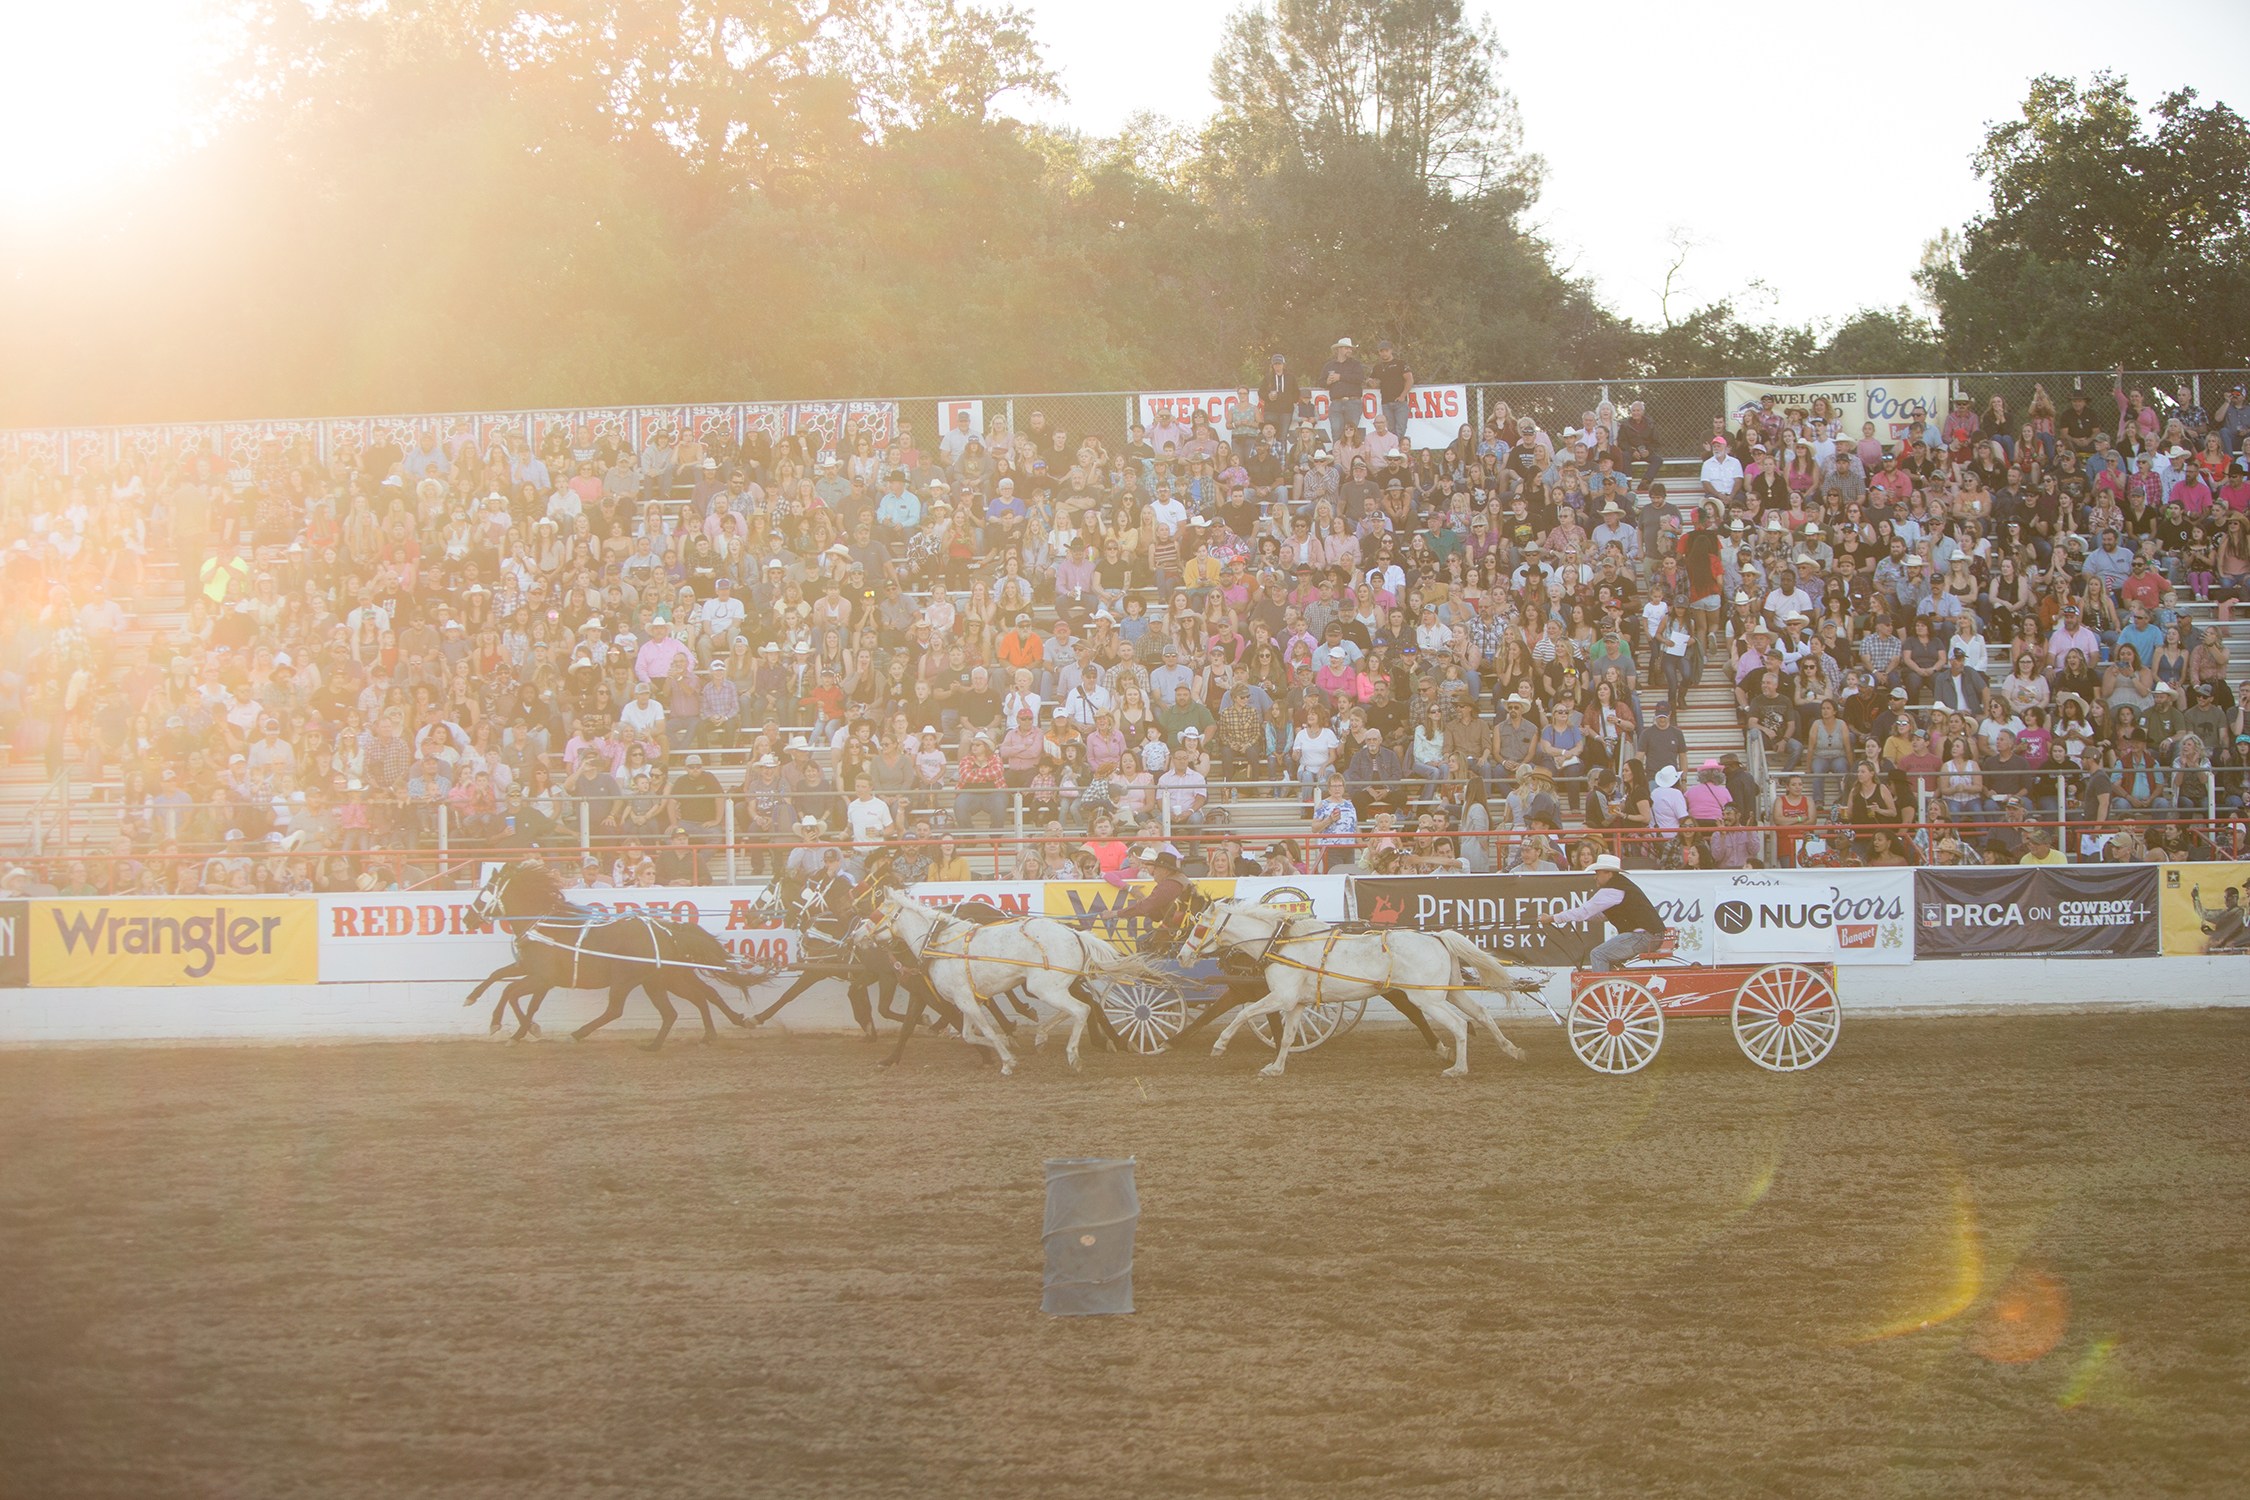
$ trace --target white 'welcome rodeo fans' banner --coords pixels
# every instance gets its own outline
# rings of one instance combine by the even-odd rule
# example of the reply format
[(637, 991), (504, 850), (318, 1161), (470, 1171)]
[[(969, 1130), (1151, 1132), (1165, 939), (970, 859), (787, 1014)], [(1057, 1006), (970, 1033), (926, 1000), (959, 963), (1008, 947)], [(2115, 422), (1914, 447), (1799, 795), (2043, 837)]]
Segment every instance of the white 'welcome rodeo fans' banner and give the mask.
[[(1474, 422), (1474, 407), (1465, 384), (1418, 385), (1407, 395), (1408, 419), (1404, 438), (1414, 449), (1443, 448), (1457, 440), (1462, 424)], [(1227, 432), (1241, 400), (1255, 408), (1255, 393), (1244, 398), (1236, 388), (1141, 393), (1136, 404), (1136, 420), (1148, 428), (1167, 418), (1189, 428), (1195, 415), (1206, 416), (1221, 435)], [(1381, 408), (1379, 395), (1371, 386), (1362, 396), (1362, 426), (1369, 428)], [(1326, 423), (1328, 402), (1325, 392), (1314, 392), (1315, 420)]]
[(1878, 440), (1889, 445), (1905, 440), (1911, 422), (1921, 418), (1933, 431), (1946, 412), (1949, 382), (1942, 378), (1872, 377), (1792, 384), (1783, 384), (1731, 379), (1726, 382), (1726, 404), (1729, 414), (1759, 405), (1762, 396), (1775, 395), (1781, 408), (1800, 407), (1810, 412), (1817, 400), (1826, 399), (1843, 436), (1856, 441), (1862, 436), (1862, 423), (1874, 422)]

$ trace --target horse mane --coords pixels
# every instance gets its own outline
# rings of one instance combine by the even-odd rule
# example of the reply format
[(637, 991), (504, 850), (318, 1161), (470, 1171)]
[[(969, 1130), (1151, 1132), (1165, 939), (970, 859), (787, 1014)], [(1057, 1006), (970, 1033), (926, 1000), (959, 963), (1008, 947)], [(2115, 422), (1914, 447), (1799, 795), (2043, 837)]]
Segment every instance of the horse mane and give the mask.
[(1233, 911), (1258, 914), (1276, 920), (1276, 937), (1295, 936), (1294, 929), (1297, 923), (1310, 921), (1321, 924), (1323, 928), (1335, 926), (1332, 922), (1313, 913), (1298, 911), (1275, 904), (1236, 898), (1227, 898)]
[(561, 881), (550, 867), (540, 861), (526, 861), (516, 866), (509, 883), (510, 892), (521, 890), (525, 901), (539, 911), (549, 911), (566, 906)]

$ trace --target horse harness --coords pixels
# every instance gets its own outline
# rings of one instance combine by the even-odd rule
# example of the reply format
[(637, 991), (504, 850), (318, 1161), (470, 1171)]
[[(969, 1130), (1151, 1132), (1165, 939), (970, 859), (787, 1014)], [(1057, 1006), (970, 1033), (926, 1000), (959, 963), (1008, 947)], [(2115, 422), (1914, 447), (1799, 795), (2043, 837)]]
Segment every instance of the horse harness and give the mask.
[[(1262, 967), (1270, 963), (1316, 974), (1314, 1005), (1322, 1004), (1325, 977), (1335, 977), (1326, 966), (1338, 941), (1346, 936), (1379, 935), (1385, 958), (1385, 974), (1377, 993), (1394, 988), (1395, 957), (1390, 944), (1391, 930), (1362, 922), (1324, 922), (1323, 931), (1295, 936), (1290, 932), (1303, 917), (1294, 916), (1268, 933), (1254, 962)], [(1281, 946), (1306, 943), (1324, 939), (1323, 951), (1318, 964), (1307, 963), (1276, 951)], [(1465, 992), (1483, 989), (1487, 986), (1471, 984), (1445, 985), (1417, 985), (1413, 988)], [(1351, 977), (1352, 984), (1371, 983), (1366, 978)]]
[[(978, 991), (973, 981), (973, 963), (979, 961), (992, 965), (1084, 975), (1092, 966), (1091, 956), (1085, 945), (1084, 935), (1074, 928), (1068, 929), (1080, 947), (1080, 963), (1077, 968), (1027, 960), (976, 956), (967, 951), (969, 943), (979, 931), (991, 930), (944, 912), (936, 912), (934, 920), (919, 942), (909, 945), (908, 957), (926, 973), (931, 962), (947, 959), (958, 959), (964, 963), (964, 983), (978, 1003), (989, 1003), (994, 997), (1005, 993), (1012, 985), (988, 994)], [(957, 952), (945, 949), (931, 950), (929, 946), (948, 922), (966, 927), (961, 950)], [(1030, 918), (1019, 918), (992, 926), (1015, 925)], [(895, 942), (897, 936), (894, 922), (891, 928)]]

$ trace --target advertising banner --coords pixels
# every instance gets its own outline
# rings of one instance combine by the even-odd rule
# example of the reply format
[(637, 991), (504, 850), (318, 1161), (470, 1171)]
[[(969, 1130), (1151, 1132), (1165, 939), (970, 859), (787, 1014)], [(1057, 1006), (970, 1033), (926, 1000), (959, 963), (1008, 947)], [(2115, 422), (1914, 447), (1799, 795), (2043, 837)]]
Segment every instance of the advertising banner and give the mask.
[[(1463, 423), (1472, 421), (1474, 407), (1466, 385), (1420, 385), (1409, 393), (1406, 439), (1414, 448), (1441, 448), (1455, 441)], [(1255, 393), (1231, 388), (1142, 393), (1136, 402), (1136, 420), (1150, 428), (1167, 416), (1190, 429), (1194, 415), (1207, 415), (1220, 436), (1227, 433), (1239, 402), (1256, 408)], [(1368, 431), (1381, 408), (1378, 392), (1371, 388), (1362, 394), (1360, 426)], [(1314, 392), (1315, 421), (1327, 422), (1328, 398), (1325, 392)]]
[(1606, 934), (1583, 923), (1550, 927), (1539, 918), (1579, 903), (1594, 888), (1592, 878), (1581, 875), (1532, 875), (1353, 877), (1351, 898), (1359, 919), (1373, 925), (1405, 927), (1418, 931), (1457, 931), (1488, 952), (1530, 967), (1562, 968), (1578, 964)]
[(2151, 865), (2065, 866), (1920, 869), (1916, 874), (1916, 954), (1923, 958), (1998, 956), (2152, 956), (2160, 952), (2157, 913), (2158, 867)]
[[(1912, 869), (1812, 871), (1627, 872), (1675, 932), (1675, 948), (1683, 961), (1707, 964), (1750, 964), (1789, 960), (1851, 964), (1911, 963), (1915, 948), (1908, 913), (1914, 894)], [(1578, 963), (1603, 936), (1580, 925), (1549, 927), (1538, 920), (1549, 912), (1574, 905), (1593, 889), (1592, 878), (1581, 875), (1494, 875), (1474, 877), (1364, 877), (1353, 880), (1355, 910), (1362, 921), (1427, 930), (1457, 930), (1489, 950), (1530, 966), (1554, 967)]]
[(248, 898), (185, 898), (152, 900), (39, 900), (30, 904), (30, 983), (40, 987), (135, 987), (311, 984), (319, 980), (319, 906), (314, 899)]
[(22, 900), (0, 901), (0, 988), (23, 988), (29, 983), (29, 940), (30, 902)]
[(1739, 964), (1787, 961), (1851, 964), (1910, 964), (1916, 953), (1911, 913), (1914, 895), (1913, 868), (1752, 870), (1701, 872), (1629, 872), (1676, 931), (1676, 950), (1683, 959), (1706, 964)]
[(946, 435), (955, 431), (960, 418), (967, 417), (965, 431), (982, 441), (985, 436), (984, 402), (978, 398), (947, 398), (936, 401), (937, 427), (934, 442), (941, 442)]
[[(473, 892), (355, 892), (318, 897), (320, 972), (324, 982), (474, 981), (510, 960), (513, 939), (468, 914)], [(801, 961), (800, 935), (752, 912), (763, 887), (679, 888), (640, 890), (588, 889), (569, 892), (569, 899), (592, 910), (619, 916), (644, 914), (700, 923), (738, 960), (763, 966), (789, 966)]]
[(1166, 391), (1141, 394), (1137, 399), (1135, 421), (1150, 429), (1167, 420), (1177, 422), (1182, 429), (1192, 430), (1194, 416), (1207, 416), (1218, 435), (1225, 437), (1238, 405), (1246, 404), (1254, 411), (1256, 407), (1255, 391), (1228, 389)]
[[(473, 893), (464, 890), (333, 894), (318, 897), (319, 976), (325, 982), (475, 981), (510, 960), (512, 938), (469, 915)], [(763, 885), (734, 887), (573, 890), (568, 899), (593, 910), (618, 915), (645, 914), (701, 923), (737, 960), (764, 966), (790, 966), (801, 962), (800, 934), (753, 912)], [(1146, 883), (1119, 889), (1104, 882), (975, 882), (918, 884), (910, 891), (916, 900), (947, 909), (969, 899), (987, 902), (1008, 916), (1047, 915), (1082, 924), (1087, 930), (1128, 946), (1139, 938), (1139, 925), (1111, 915), (1148, 893)], [(1344, 877), (1337, 876), (1198, 881), (1202, 894), (1277, 902), (1332, 920), (1346, 917)]]
[(1934, 430), (1945, 414), (1948, 398), (1948, 382), (1942, 378), (1873, 377), (1798, 384), (1778, 384), (1741, 380), (1726, 381), (1726, 407), (1730, 415), (1758, 405), (1765, 394), (1777, 395), (1780, 406), (1812, 409), (1815, 401), (1825, 397), (1844, 436), (1856, 440), (1861, 436), (1863, 422), (1874, 422), (1878, 439), (1888, 446), (1905, 439), (1910, 423), (1919, 417)]
[(2159, 911), (2163, 954), (2250, 956), (2250, 863), (2217, 862), (2189, 864), (2166, 864), (2155, 867), (2160, 873)]
[[(1136, 882), (1121, 888), (1102, 881), (1058, 881), (1038, 884), (1039, 904), (1045, 915), (1078, 925), (1122, 947), (1134, 947), (1144, 934), (1144, 923), (1115, 915), (1148, 895), (1150, 883)], [(1283, 906), (1330, 920), (1343, 920), (1348, 913), (1345, 876), (1302, 876), (1197, 880), (1193, 887), (1207, 899), (1233, 898)], [(974, 888), (979, 895), (993, 888), (985, 884)], [(914, 893), (921, 898), (927, 888), (917, 886)]]

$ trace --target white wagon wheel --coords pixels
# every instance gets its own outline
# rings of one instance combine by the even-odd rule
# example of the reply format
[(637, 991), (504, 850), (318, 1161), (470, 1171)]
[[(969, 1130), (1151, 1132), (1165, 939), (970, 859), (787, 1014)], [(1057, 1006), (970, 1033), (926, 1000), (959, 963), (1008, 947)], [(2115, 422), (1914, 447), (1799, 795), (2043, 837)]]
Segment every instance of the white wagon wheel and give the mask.
[(1584, 1064), (1598, 1072), (1621, 1075), (1640, 1071), (1655, 1057), (1662, 1043), (1664, 1027), (1663, 1010), (1646, 986), (1622, 976), (1607, 976), (1587, 985), (1574, 1000), (1567, 1020), (1570, 1046)]
[[(1352, 1030), (1365, 1014), (1369, 1000), (1362, 998), (1344, 1002), (1327, 1002), (1307, 1007), (1302, 1014), (1293, 1051), (1309, 1050)], [(1268, 1048), (1278, 1048), (1275, 1016), (1265, 1015), (1252, 1020), (1251, 1027)]]
[(1803, 1070), (1821, 1062), (1833, 1047), (1840, 1028), (1840, 1009), (1832, 982), (1819, 970), (1796, 963), (1777, 963), (1760, 968), (1745, 980), (1733, 1001), (1732, 1026), (1740, 1049), (1759, 1067), (1780, 1072)]
[(1189, 1015), (1182, 991), (1146, 980), (1107, 980), (1097, 984), (1094, 993), (1112, 1030), (1130, 1051), (1142, 1054), (1155, 1054), (1164, 1051), (1168, 1043), (1184, 1029)]

